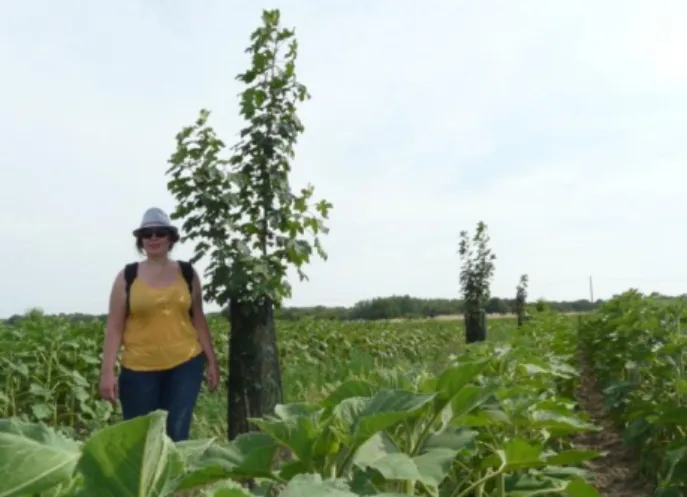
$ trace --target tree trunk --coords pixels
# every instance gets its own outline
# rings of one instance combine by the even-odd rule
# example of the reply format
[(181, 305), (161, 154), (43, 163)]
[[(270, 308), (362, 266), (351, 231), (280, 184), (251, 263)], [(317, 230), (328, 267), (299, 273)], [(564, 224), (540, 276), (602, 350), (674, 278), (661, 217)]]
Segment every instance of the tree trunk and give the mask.
[(278, 349), (274, 321), (274, 311), (272, 301), (267, 301), (258, 305), (240, 303), (232, 299), (229, 306), (230, 332), (229, 346), (228, 406), (227, 420), (229, 441), (248, 431), (258, 430), (256, 426), (249, 423), (248, 418), (257, 418), (274, 413), (275, 406), (283, 401), (282, 386)]
[(531, 317), (527, 311), (523, 310), (518, 312), (517, 317), (517, 326), (518, 328), (522, 327), (525, 323), (531, 319)]
[(483, 309), (478, 311), (466, 311), (464, 317), (466, 337), (466, 343), (471, 343), (485, 341), (487, 332), (486, 321), (486, 314)]

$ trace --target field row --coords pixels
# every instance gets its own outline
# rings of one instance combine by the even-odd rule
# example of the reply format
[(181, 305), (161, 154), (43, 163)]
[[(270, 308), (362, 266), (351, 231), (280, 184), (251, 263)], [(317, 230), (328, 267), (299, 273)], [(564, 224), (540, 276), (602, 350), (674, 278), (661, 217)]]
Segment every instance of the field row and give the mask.
[(606, 410), (623, 432), (625, 443), (636, 449), (644, 473), (654, 480), (657, 487), (656, 497), (667, 497), (687, 495), (687, 361), (685, 325), (687, 321), (687, 299), (668, 299), (644, 295), (631, 291), (605, 303), (597, 312), (583, 319), (583, 325), (580, 330), (580, 339), (599, 387), (603, 390)]
[[(546, 493), (584, 497), (599, 495), (589, 483), (583, 462), (599, 455), (593, 451), (575, 449), (572, 436), (596, 429), (577, 409), (571, 395), (578, 380), (576, 365), (576, 320), (542, 312), (523, 329), (491, 330), (501, 338), (465, 349), (463, 333), (454, 324), (424, 323), (349, 324), (312, 322), (279, 332), (285, 371), (293, 371), (284, 379), (290, 402), (278, 408), (274, 416), (259, 421), (260, 432), (243, 435), (230, 444), (203, 437), (175, 445), (164, 436), (164, 411), (113, 425), (86, 435), (85, 443), (75, 442), (46, 427), (25, 421), (0, 422), (0, 458), (13, 454), (10, 464), (0, 467), (0, 495), (37, 495), (45, 489), (63, 485), (50, 496), (105, 495), (164, 496), (188, 490), (218, 497), (265, 495), (329, 497), (398, 496), (540, 495)], [(72, 369), (58, 375), (78, 374), (85, 381), (93, 376), (92, 365), (97, 366), (101, 329), (90, 334), (78, 333), (65, 324), (59, 349), (50, 339), (42, 353), (66, 369), (65, 357), (70, 357)], [(45, 406), (62, 426), (76, 414), (91, 422), (67, 389)], [(41, 358), (27, 353), (18, 359), (15, 352), (15, 366), (25, 359), (33, 361), (26, 374), (58, 390), (68, 383), (67, 377), (57, 383), (48, 377), (35, 378)], [(13, 408), (26, 405), (18, 400), (23, 373), (11, 377)], [(260, 488), (250, 493), (235, 482), (253, 478)], [(336, 371), (326, 370), (334, 362), (341, 363)]]

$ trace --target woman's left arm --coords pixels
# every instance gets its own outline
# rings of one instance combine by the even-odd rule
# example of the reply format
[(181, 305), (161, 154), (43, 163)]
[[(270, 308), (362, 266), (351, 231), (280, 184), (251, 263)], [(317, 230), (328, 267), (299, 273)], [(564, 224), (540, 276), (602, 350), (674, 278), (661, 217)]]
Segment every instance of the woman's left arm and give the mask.
[(203, 303), (202, 286), (198, 274), (194, 271), (194, 276), (192, 284), (192, 308), (193, 314), (192, 323), (196, 329), (201, 347), (207, 359), (210, 366), (216, 366), (216, 358), (212, 338), (203, 308)]

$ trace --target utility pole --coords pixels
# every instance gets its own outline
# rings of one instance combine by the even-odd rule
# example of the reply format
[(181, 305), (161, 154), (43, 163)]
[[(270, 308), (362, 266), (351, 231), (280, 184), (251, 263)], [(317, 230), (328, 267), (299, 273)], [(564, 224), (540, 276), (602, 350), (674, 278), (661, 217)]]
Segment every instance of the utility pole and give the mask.
[(593, 282), (591, 274), (589, 277), (589, 285), (590, 299), (590, 303), (594, 304), (594, 297)]

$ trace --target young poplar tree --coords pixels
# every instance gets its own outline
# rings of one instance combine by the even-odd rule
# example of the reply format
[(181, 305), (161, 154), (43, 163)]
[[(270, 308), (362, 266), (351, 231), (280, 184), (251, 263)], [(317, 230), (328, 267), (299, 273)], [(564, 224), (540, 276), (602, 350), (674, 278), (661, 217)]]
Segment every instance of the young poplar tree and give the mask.
[(251, 57), (251, 67), (236, 78), (246, 86), (240, 95), (240, 114), (245, 121), (239, 140), (225, 157), (226, 147), (208, 123), (210, 111), (203, 109), (195, 123), (183, 129), (176, 137), (177, 149), (170, 159), (168, 188), (177, 201), (173, 219), (183, 219), (183, 231), (187, 239), (196, 241), (192, 263), (208, 256), (204, 298), (228, 309), (230, 325), (228, 395), (228, 439), (253, 429), (247, 418), (271, 414), (276, 404), (282, 402), (282, 385), (274, 322), (274, 308), (292, 293), (286, 276), (289, 268), (295, 268), (301, 280), (307, 279), (302, 267), (310, 261), (313, 251), (326, 260), (319, 236), (328, 231), (324, 224), (332, 205), (325, 200), (313, 201), (313, 186), (308, 186), (297, 193), (292, 192), (289, 180), (295, 145), (304, 128), (296, 112), (296, 105), (310, 98), (306, 87), (297, 80), (295, 69), (298, 45), (293, 30), (281, 27), (279, 10), (264, 10), (262, 16), (262, 25), (253, 32), (247, 52)]
[(521, 275), (519, 283), (516, 288), (515, 309), (516, 314), (517, 318), (517, 326), (520, 327), (522, 326), (525, 320), (526, 314), (526, 303), (527, 297), (528, 277), (526, 274)]
[(464, 317), (466, 337), (466, 342), (471, 343), (486, 340), (486, 316), (485, 307), (490, 297), (490, 284), (494, 271), (494, 261), (496, 257), (492, 252), (488, 245), (490, 239), (487, 232), (486, 223), (479, 221), (474, 235), (470, 237), (467, 231), (460, 231), (459, 254), (463, 262), (460, 273), (460, 285), (464, 303)]

